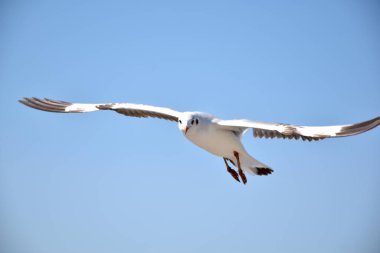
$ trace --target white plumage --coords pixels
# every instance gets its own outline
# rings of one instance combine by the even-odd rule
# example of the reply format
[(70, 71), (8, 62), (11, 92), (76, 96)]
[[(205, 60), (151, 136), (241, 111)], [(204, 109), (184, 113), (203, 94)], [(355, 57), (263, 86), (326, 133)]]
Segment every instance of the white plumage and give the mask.
[[(380, 117), (375, 118), (364, 122), (348, 125), (332, 126), (300, 126), (278, 123), (268, 123), (242, 119), (240, 120), (225, 120), (219, 119), (209, 114), (201, 112), (180, 112), (165, 108), (145, 105), (124, 103), (90, 104), (70, 103), (58, 100), (31, 98), (25, 98), (19, 101), (30, 107), (45, 111), (65, 113), (75, 113), (90, 112), (100, 110), (112, 110), (125, 115), (135, 117), (153, 117), (178, 122), (178, 126), (186, 138), (196, 145), (217, 156), (224, 158), (225, 164), (229, 173), (238, 181), (248, 182), (244, 172), (260, 175), (267, 175), (272, 173), (273, 171), (270, 167), (258, 161), (248, 154), (241, 142), (242, 135), (249, 129), (253, 129), (254, 137), (299, 139), (311, 141), (334, 137), (343, 137), (358, 134), (372, 129), (380, 124)], [(238, 173), (229, 166), (228, 161), (238, 168)]]

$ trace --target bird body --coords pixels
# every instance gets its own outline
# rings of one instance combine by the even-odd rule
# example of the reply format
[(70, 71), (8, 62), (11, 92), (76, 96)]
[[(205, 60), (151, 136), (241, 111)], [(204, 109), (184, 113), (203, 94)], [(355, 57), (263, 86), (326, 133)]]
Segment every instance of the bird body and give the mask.
[[(234, 163), (232, 164), (237, 164), (237, 159), (234, 155), (234, 151), (238, 152), (240, 155), (241, 166), (243, 170), (252, 174), (257, 174), (256, 167), (269, 167), (259, 162), (249, 155), (242, 143), (241, 139), (245, 131), (236, 131), (225, 128), (218, 125), (219, 119), (209, 114), (198, 112), (187, 112), (180, 116), (181, 121), (189, 123), (187, 132), (182, 131), (185, 137), (194, 144), (203, 149), (217, 156), (226, 158)], [(191, 127), (192, 117), (199, 122), (196, 128)], [(180, 129), (183, 129), (180, 124)]]
[[(74, 113), (91, 112), (101, 110), (111, 110), (124, 115), (134, 117), (153, 117), (177, 122), (179, 128), (187, 139), (201, 148), (215, 155), (223, 158), (228, 172), (238, 181), (242, 180), (245, 185), (247, 181), (244, 171), (254, 175), (270, 175), (273, 171), (271, 168), (252, 157), (248, 153), (241, 142), (241, 138), (248, 129), (252, 129), (254, 137), (293, 139), (299, 139), (311, 141), (321, 140), (327, 138), (349, 136), (365, 132), (380, 125), (380, 117), (354, 124), (335, 126), (301, 126), (279, 123), (269, 123), (243, 119), (235, 120), (222, 120), (210, 114), (202, 112), (180, 112), (167, 108), (136, 104), (126, 103), (89, 104), (71, 103), (63, 101), (49, 99), (26, 98), (18, 101), (30, 107), (40, 110), (52, 112), (67, 113)], [(229, 162), (238, 168), (238, 173), (230, 167)]]

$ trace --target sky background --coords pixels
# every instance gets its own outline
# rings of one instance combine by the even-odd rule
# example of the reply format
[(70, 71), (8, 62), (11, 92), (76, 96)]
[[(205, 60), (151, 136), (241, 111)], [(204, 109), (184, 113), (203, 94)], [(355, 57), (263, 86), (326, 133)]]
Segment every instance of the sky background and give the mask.
[(250, 154), (274, 168), (274, 174), (267, 177), (249, 177), (247, 185), (238, 184), (227, 172), (222, 159), (211, 155), (195, 146), (185, 139), (172, 122), (150, 119), (129, 118), (112, 112), (101, 112), (85, 114), (53, 114), (30, 109), (17, 102), (21, 97), (35, 96), (78, 102), (129, 102), (169, 107), (181, 111), (204, 111), (226, 119), (248, 118), (263, 121), (311, 125), (345, 124), (363, 121), (380, 115), (380, 5), (377, 1), (68, 1), (15, 1), (0, 2), (0, 251), (7, 253), (84, 253), (157, 252), (174, 253), (207, 252), (270, 253), (279, 252), (374, 253), (380, 251), (380, 128), (356, 136), (310, 143), (299, 141), (253, 139), (250, 131), (243, 140)]

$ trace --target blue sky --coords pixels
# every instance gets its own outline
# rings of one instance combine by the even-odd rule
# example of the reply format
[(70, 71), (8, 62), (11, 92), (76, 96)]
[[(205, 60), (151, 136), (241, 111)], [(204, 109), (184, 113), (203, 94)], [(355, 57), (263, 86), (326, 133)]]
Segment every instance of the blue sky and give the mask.
[(3, 252), (59, 253), (148, 252), (335, 252), (378, 252), (380, 248), (380, 200), (380, 128), (354, 137), (312, 142), (254, 139), (249, 132), (243, 142), (254, 157), (273, 167), (276, 173), (267, 177), (249, 177), (248, 185), (237, 184), (226, 171), (223, 160), (194, 146), (184, 138), (174, 123), (152, 119), (135, 119), (108, 112), (68, 115), (40, 112), (23, 106), (16, 101), (25, 96), (46, 97), (77, 102), (128, 102), (170, 107), (180, 111), (205, 111), (226, 119), (240, 118), (308, 125), (348, 124), (380, 116), (380, 7), (377, 1), (83, 1), (42, 1), (2, 1), (0, 8), (0, 116), (0, 246)]

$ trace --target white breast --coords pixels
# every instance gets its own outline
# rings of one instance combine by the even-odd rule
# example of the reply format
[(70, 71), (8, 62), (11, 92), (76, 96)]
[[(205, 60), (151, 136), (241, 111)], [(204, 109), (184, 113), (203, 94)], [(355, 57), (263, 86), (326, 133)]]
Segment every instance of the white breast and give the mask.
[(233, 152), (236, 151), (240, 152), (245, 151), (240, 141), (240, 136), (236, 135), (233, 131), (226, 130), (219, 127), (211, 122), (207, 124), (190, 130), (186, 136), (191, 142), (198, 146), (215, 155), (222, 157), (233, 157)]

